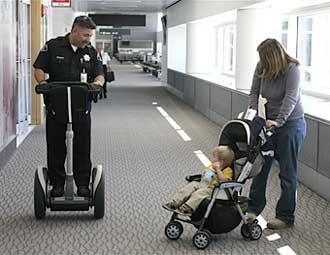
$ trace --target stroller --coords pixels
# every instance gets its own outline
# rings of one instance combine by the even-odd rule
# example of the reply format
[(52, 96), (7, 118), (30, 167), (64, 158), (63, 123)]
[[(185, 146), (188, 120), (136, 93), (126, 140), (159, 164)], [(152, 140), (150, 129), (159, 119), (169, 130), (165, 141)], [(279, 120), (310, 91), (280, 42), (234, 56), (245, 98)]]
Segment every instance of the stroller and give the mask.
[[(183, 217), (174, 211), (169, 223), (165, 226), (165, 234), (168, 239), (175, 240), (179, 238), (183, 232), (183, 226), (180, 222), (193, 224), (198, 230), (194, 235), (192, 240), (195, 247), (199, 249), (205, 249), (210, 243), (211, 234), (219, 234), (229, 232), (235, 228), (243, 221), (241, 228), (241, 234), (245, 239), (254, 240), (258, 240), (262, 234), (262, 229), (256, 218), (252, 223), (248, 221), (245, 215), (248, 207), (248, 198), (240, 195), (244, 184), (248, 178), (252, 178), (259, 174), (265, 161), (265, 157), (273, 157), (274, 152), (268, 138), (272, 135), (272, 130), (266, 130), (265, 125), (265, 120), (257, 116), (249, 110), (245, 114), (241, 113), (238, 118), (227, 122), (220, 131), (219, 141), (219, 145), (227, 145), (235, 152), (235, 159), (233, 167), (234, 171), (234, 177), (232, 181), (228, 181), (222, 182), (213, 189), (211, 199), (204, 199), (199, 206), (190, 217)], [(200, 181), (202, 176), (196, 175), (185, 176), (188, 182), (195, 181)], [(219, 199), (218, 195), (220, 191), (224, 191), (227, 199)]]

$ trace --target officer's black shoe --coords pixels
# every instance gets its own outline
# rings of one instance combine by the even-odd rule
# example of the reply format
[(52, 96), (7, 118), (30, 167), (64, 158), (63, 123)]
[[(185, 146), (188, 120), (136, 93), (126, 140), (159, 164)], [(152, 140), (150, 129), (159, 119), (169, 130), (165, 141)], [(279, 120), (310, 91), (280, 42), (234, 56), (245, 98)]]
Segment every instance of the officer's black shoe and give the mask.
[(54, 185), (50, 193), (52, 197), (59, 197), (63, 196), (64, 192), (64, 186), (62, 185), (56, 185), (55, 187)]
[(78, 186), (77, 191), (77, 195), (79, 196), (88, 197), (90, 195), (90, 191), (88, 187), (89, 186)]
[(104, 98), (107, 98), (107, 94), (104, 94)]
[(99, 99), (102, 99), (103, 97), (102, 93), (101, 95), (100, 93)]

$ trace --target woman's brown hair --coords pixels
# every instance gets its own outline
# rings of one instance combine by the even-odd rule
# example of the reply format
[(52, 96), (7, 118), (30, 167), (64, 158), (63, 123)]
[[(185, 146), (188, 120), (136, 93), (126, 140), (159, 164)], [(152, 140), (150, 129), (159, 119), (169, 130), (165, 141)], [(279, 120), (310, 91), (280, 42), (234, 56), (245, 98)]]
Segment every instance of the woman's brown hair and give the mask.
[(261, 77), (267, 80), (272, 80), (277, 78), (280, 74), (284, 74), (287, 70), (289, 63), (294, 63), (299, 65), (299, 61), (289, 56), (283, 46), (275, 39), (266, 39), (256, 48), (259, 54), (260, 60), (263, 70), (261, 74)]

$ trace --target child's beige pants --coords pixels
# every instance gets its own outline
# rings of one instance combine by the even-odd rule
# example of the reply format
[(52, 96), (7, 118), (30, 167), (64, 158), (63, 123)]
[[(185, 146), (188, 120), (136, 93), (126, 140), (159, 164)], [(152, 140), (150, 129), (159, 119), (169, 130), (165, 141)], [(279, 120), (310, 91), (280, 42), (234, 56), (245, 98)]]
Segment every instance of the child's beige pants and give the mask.
[(181, 204), (185, 203), (188, 205), (195, 211), (199, 205), (205, 198), (209, 198), (210, 200), (212, 193), (212, 189), (204, 186), (201, 182), (198, 182), (194, 181), (192, 182), (191, 182), (185, 186), (175, 194), (173, 198), (177, 203)]

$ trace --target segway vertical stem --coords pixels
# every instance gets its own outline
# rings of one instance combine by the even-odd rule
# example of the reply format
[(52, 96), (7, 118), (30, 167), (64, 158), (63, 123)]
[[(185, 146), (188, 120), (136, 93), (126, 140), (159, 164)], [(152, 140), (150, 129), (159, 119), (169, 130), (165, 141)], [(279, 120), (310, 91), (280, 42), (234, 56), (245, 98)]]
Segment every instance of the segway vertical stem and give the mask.
[(73, 139), (74, 135), (72, 127), (72, 119), (71, 98), (71, 87), (69, 86), (67, 87), (68, 113), (68, 121), (66, 135), (67, 159), (66, 157), (67, 165), (66, 177), (65, 186), (65, 199), (68, 200), (73, 200), (74, 191), (73, 190), (74, 188), (73, 181)]

